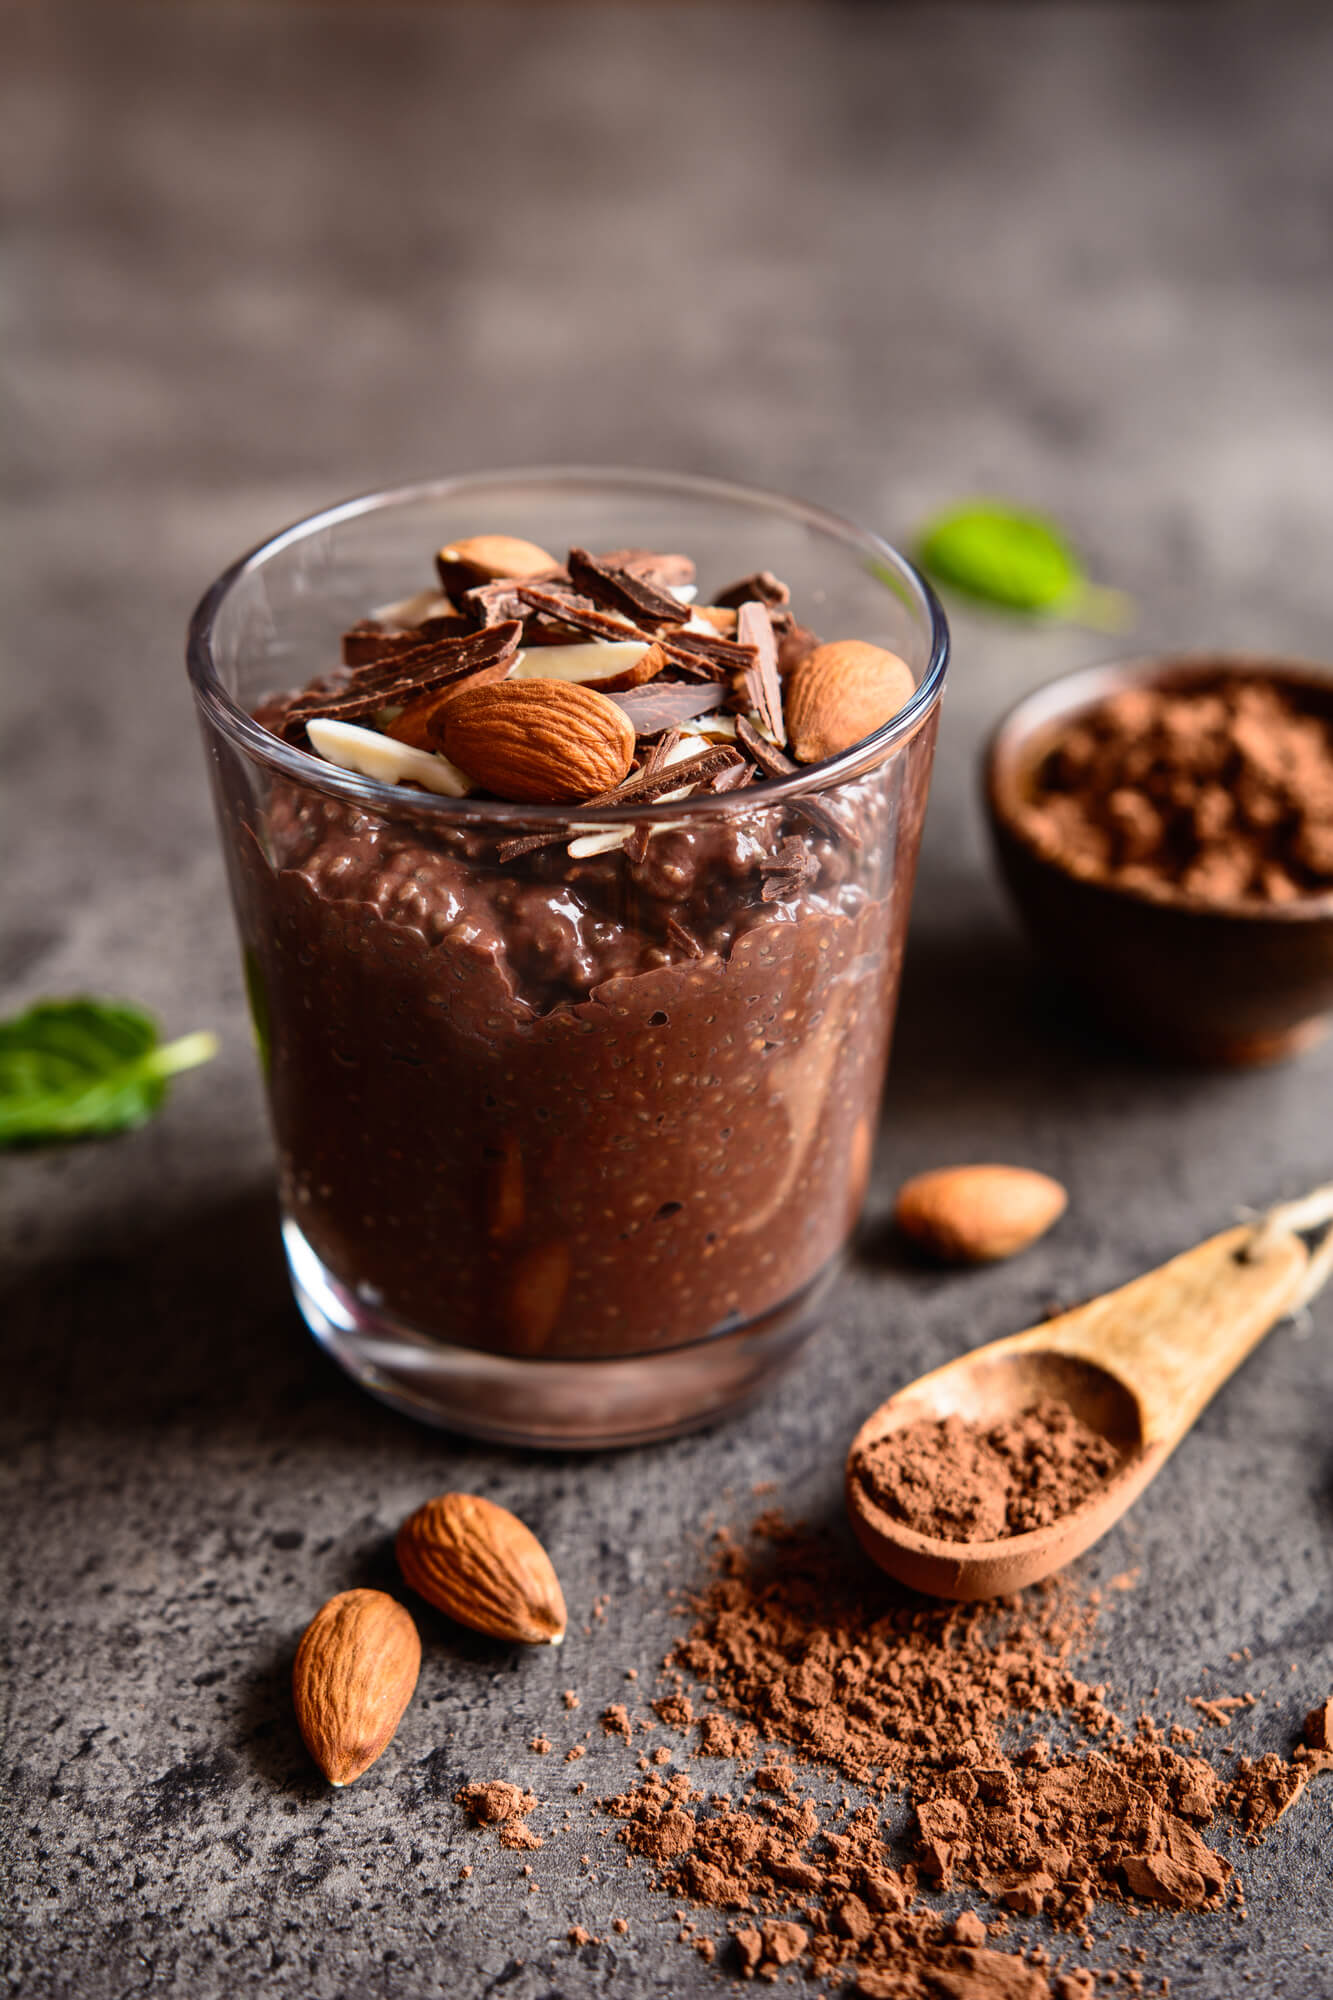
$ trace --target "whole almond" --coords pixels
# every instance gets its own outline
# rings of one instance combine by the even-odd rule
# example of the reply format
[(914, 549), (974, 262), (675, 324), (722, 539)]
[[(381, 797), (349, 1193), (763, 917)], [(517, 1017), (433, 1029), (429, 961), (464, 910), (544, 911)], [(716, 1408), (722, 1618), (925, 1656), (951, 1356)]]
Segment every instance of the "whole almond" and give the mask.
[(540, 575), (561, 568), (555, 557), (534, 543), (511, 536), (488, 534), (466, 538), (446, 545), (437, 552), (436, 563), (445, 590), (455, 599), (464, 591), (486, 582)]
[(503, 681), (462, 690), (447, 705), (433, 733), (437, 746), (479, 785), (502, 799), (531, 803), (577, 802), (616, 787), (629, 772), (635, 749), (635, 731), (622, 709), (605, 695), (580, 683), (538, 678)]
[(398, 717), (384, 728), (384, 733), (393, 739), (413, 747), (434, 751), (439, 748), (438, 729), (445, 707), (466, 688), (490, 684), (507, 676), (512, 668), (513, 660), (505, 660), (478, 670), (459, 682), (447, 684), (442, 688), (409, 702)]
[(785, 688), (785, 708), (789, 743), (795, 757), (804, 764), (818, 762), (841, 753), (891, 719), (909, 700), (915, 685), (910, 668), (895, 654), (856, 639), (819, 645), (805, 655), (788, 675)]
[(411, 1698), (419, 1672), (422, 1646), (408, 1610), (387, 1594), (366, 1588), (342, 1592), (324, 1604), (304, 1632), (293, 1665), (293, 1697), (299, 1729), (310, 1753), (334, 1787), (346, 1786), (359, 1777), (386, 1749)]
[(555, 1571), (541, 1543), (511, 1512), (481, 1497), (448, 1492), (424, 1504), (402, 1524), (395, 1543), (398, 1562), (407, 1584), (434, 1606), (461, 1623), (498, 1638), (534, 1644), (559, 1644), (567, 1625), (566, 1606)]
[(894, 1214), (900, 1230), (922, 1249), (942, 1262), (980, 1263), (1001, 1260), (1027, 1247), (1052, 1226), (1067, 1206), (1067, 1193), (1058, 1181), (1033, 1169), (997, 1164), (979, 1164), (940, 1169), (911, 1178), (899, 1190)]

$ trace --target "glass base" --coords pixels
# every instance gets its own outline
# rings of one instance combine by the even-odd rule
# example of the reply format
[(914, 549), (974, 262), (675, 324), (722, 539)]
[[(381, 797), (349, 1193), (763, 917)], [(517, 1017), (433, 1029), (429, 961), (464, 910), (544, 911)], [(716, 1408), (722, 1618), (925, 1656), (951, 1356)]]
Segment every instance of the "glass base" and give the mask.
[(543, 1359), (496, 1354), (441, 1342), (361, 1299), (331, 1274), (293, 1220), (284, 1220), (283, 1236), (294, 1292), (303, 1317), (320, 1344), (362, 1387), (393, 1408), (422, 1421), (487, 1440), (527, 1446), (594, 1449), (647, 1442), (688, 1432), (748, 1403), (779, 1374), (818, 1327), (818, 1314), (840, 1261), (832, 1259), (800, 1293), (742, 1327), (684, 1347), (612, 1359)]

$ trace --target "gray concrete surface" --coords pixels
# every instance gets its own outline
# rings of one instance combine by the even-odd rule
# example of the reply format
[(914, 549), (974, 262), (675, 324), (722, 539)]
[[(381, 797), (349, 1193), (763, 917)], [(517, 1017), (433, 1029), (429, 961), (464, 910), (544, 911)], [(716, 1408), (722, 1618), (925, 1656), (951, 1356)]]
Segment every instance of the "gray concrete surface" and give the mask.
[[(895, 1062), (863, 1245), (825, 1337), (780, 1389), (741, 1421), (665, 1448), (581, 1461), (510, 1456), (421, 1431), (361, 1398), (316, 1354), (288, 1303), (274, 1235), (271, 1161), (179, 648), (189, 604), (225, 560), (270, 528), (335, 495), (411, 474), (566, 457), (698, 468), (800, 491), (895, 534), (958, 492), (997, 488), (1050, 506), (1143, 609), (1135, 644), (1223, 642), (1328, 655), (1333, 614), (1333, 136), (1328, 13), (1156, 7), (480, 7), (122, 6), (11, 6), (0, 20), (0, 174), (10, 197), (3, 270), (5, 671), (3, 1001), (97, 987), (154, 1004), (172, 1031), (214, 1025), (225, 1048), (146, 1131), (107, 1145), (3, 1160), (8, 1686), (4, 1847), (9, 1990), (39, 1995), (709, 1995), (723, 1982), (676, 1942), (670, 1906), (625, 1869), (561, 1763), (524, 1747), (540, 1727), (564, 1744), (670, 1637), (666, 1584), (693, 1574), (703, 1508), (744, 1521), (765, 1479), (798, 1511), (835, 1513), (840, 1455), (861, 1413), (922, 1367), (1119, 1279), (1333, 1166), (1333, 1045), (1268, 1073), (1207, 1077), (1151, 1070), (1064, 1022), (1034, 979), (986, 863), (973, 786), (978, 741), (1015, 694), (1110, 647), (1098, 636), (961, 619)], [(1139, 1567), (1138, 1588), (1110, 1596), (1091, 1668), (1130, 1712), (1237, 1683), (1228, 1655), (1252, 1647), (1245, 1682), (1269, 1692), (1218, 1744), (1283, 1748), (1333, 1681), (1333, 1304), (1278, 1331), (1222, 1394), (1084, 1580)], [(562, 1658), (512, 1658), (429, 1623), (421, 1693), (373, 1777), (336, 1798), (311, 1779), (285, 1693), (294, 1638), (327, 1592), (391, 1576), (390, 1530), (419, 1497), (450, 1482), (495, 1494), (534, 1523), (556, 1555), (577, 1622)], [(1328, 1781), (1242, 1867), (1250, 1920), (1108, 1917), (1102, 1964), (1126, 1941), (1193, 2000), (1333, 1992)], [(933, 1277), (896, 1264), (882, 1222), (903, 1171), (961, 1156), (1029, 1159), (1070, 1184), (1071, 1213), (1040, 1250), (983, 1276)], [(466, 1776), (530, 1781), (544, 1799), (534, 1872), (465, 1829), (451, 1794)], [(596, 1797), (630, 1775), (628, 1754), (595, 1734), (581, 1771)], [(610, 1940), (574, 1952), (571, 1922)]]

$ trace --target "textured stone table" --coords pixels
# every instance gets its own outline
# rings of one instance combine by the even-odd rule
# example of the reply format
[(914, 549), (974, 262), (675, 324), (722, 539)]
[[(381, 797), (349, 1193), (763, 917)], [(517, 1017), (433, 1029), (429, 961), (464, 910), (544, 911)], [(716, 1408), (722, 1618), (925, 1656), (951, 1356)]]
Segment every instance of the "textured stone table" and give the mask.
[[(146, 1131), (107, 1145), (4, 1160), (9, 1677), (3, 1872), (11, 1990), (44, 1996), (711, 1994), (722, 1987), (583, 1806), (562, 1830), (567, 1768), (525, 1748), (535, 1730), (573, 1737), (556, 1690), (578, 1687), (585, 1721), (662, 1657), (668, 1581), (691, 1577), (703, 1508), (745, 1522), (762, 1480), (811, 1517), (836, 1514), (839, 1460), (860, 1413), (923, 1367), (1121, 1278), (1333, 1166), (1333, 1045), (1271, 1072), (1218, 1077), (1153, 1071), (1064, 1021), (1039, 988), (987, 869), (974, 793), (977, 744), (1005, 703), (1046, 676), (1108, 651), (1095, 635), (960, 620), (900, 1030), (863, 1243), (825, 1336), (778, 1391), (730, 1426), (657, 1450), (544, 1461), (471, 1447), (401, 1422), (345, 1386), (297, 1325), (277, 1255), (267, 1139), (179, 649), (188, 606), (224, 560), (269, 529), (338, 493), (437, 470), (569, 458), (682, 466), (794, 489), (899, 534), (934, 503), (980, 487), (1036, 499), (1072, 524), (1103, 574), (1140, 598), (1140, 638), (1330, 653), (1333, 419), (1329, 21), (1264, 9), (743, 7), (124, 7), (11, 7), (0, 24), (0, 148), (10, 208), (5, 267), (5, 1004), (90, 987), (141, 997), (176, 1031), (212, 1024), (225, 1048)], [(1333, 1303), (1278, 1331), (1229, 1386), (1083, 1580), (1138, 1567), (1138, 1588), (1109, 1599), (1091, 1669), (1127, 1714), (1236, 1684), (1228, 1654), (1251, 1647), (1245, 1682), (1269, 1692), (1218, 1743), (1287, 1748), (1308, 1705), (1333, 1687)], [(315, 1781), (292, 1728), (285, 1686), (294, 1639), (323, 1596), (358, 1580), (392, 1582), (389, 1533), (408, 1506), (447, 1483), (491, 1493), (521, 1511), (554, 1549), (577, 1618), (563, 1657), (513, 1659), (429, 1623), (421, 1694), (374, 1776), (336, 1798)], [(1108, 1917), (1098, 1963), (1136, 1941), (1176, 1995), (1312, 1998), (1333, 1988), (1328, 1781), (1241, 1863), (1250, 1920)], [(962, 1156), (1040, 1162), (1070, 1184), (1071, 1213), (1039, 1251), (984, 1276), (928, 1276), (895, 1263), (882, 1224), (902, 1173)], [(546, 1801), (534, 1870), (465, 1829), (451, 1795), (466, 1777), (531, 1781)], [(594, 1733), (582, 1771), (595, 1798), (633, 1773), (629, 1753)], [(573, 1951), (573, 1922), (609, 1941)]]

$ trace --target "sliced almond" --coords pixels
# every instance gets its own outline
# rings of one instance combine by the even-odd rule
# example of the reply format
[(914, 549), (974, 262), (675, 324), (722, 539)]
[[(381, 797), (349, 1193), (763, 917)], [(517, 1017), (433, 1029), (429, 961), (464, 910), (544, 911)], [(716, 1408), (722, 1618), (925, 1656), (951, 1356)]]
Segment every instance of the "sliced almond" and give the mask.
[(443, 796), (462, 797), (474, 788), (471, 779), (444, 756), (394, 739), (384, 733), (335, 720), (315, 719), (308, 722), (307, 731), (313, 749), (328, 762), (383, 783), (396, 784), (410, 782)]
[(964, 1263), (996, 1262), (1025, 1248), (1052, 1226), (1067, 1206), (1067, 1193), (1058, 1181), (1035, 1170), (997, 1163), (939, 1169), (916, 1176), (900, 1188), (894, 1213), (899, 1229), (923, 1250), (940, 1261)]
[(799, 762), (814, 763), (838, 755), (888, 722), (906, 703), (916, 686), (910, 668), (895, 654), (856, 639), (820, 645), (804, 656), (786, 679), (785, 712), (789, 745)]
[(579, 643), (533, 647), (519, 656), (510, 673), (510, 679), (555, 679), (594, 686), (603, 692), (628, 690), (655, 677), (668, 662), (662, 649), (647, 642), (635, 640)]
[(445, 591), (455, 600), (466, 590), (488, 582), (540, 575), (559, 570), (561, 566), (552, 555), (532, 542), (510, 536), (491, 534), (466, 538), (446, 545), (437, 552), (436, 564)]
[(503, 799), (529, 803), (577, 802), (617, 788), (629, 772), (635, 749), (635, 731), (621, 709), (603, 693), (577, 683), (534, 677), (461, 690), (443, 713), (440, 732), (445, 755), (482, 787)]
[(633, 828), (592, 826), (567, 843), (567, 851), (570, 857), (577, 860), (589, 858), (625, 847)]
[(384, 1752), (416, 1688), (422, 1650), (415, 1625), (407, 1609), (385, 1593), (363, 1588), (342, 1592), (324, 1604), (304, 1633), (293, 1664), (293, 1698), (298, 1724), (308, 1749), (330, 1782), (338, 1788), (354, 1781)]
[(542, 1543), (511, 1512), (482, 1497), (448, 1492), (424, 1504), (401, 1525), (396, 1542), (396, 1554), (404, 1579), (419, 1595), (457, 1621), (498, 1638), (533, 1644), (559, 1644), (564, 1636), (568, 1615), (558, 1579)]
[(697, 631), (710, 630), (724, 637), (735, 638), (738, 616), (737, 608), (712, 605), (696, 606), (692, 610), (691, 618), (687, 629)]
[(720, 742), (735, 740), (735, 729), (733, 717), (717, 715), (705, 717), (684, 727), (675, 743), (670, 744), (661, 758), (660, 768), (668, 768), (685, 763)]

